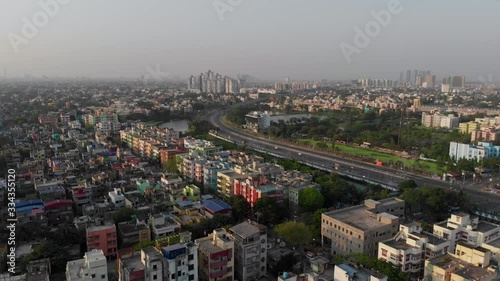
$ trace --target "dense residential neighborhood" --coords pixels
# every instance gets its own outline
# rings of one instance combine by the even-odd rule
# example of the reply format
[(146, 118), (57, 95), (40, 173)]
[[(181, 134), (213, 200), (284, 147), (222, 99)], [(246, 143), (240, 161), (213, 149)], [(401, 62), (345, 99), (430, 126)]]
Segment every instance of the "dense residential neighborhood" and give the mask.
[[(128, 94), (116, 99), (113, 106), (100, 104), (94, 97), (106, 97), (131, 86), (123, 81), (117, 86), (114, 82), (100, 94), (95, 90), (78, 94), (93, 97), (85, 101), (59, 101), (50, 95), (38, 95), (37, 101), (47, 106), (35, 116), (18, 104), (28, 106), (34, 89), (29, 87), (15, 99), (26, 96), (19, 104), (7, 99), (3, 106), (19, 112), (17, 120), (6, 114), (2, 115), (2, 166), (5, 171), (15, 171), (15, 198), (2, 192), (3, 202), (16, 204), (2, 206), (3, 217), (8, 216), (10, 206), (15, 206), (16, 226), (15, 276), (2, 275), (5, 280), (29, 280), (31, 275), (42, 275), (49, 279), (88, 280), (259, 280), (273, 276), (279, 280), (344, 280), (345, 276), (367, 276), (375, 280), (415, 280), (431, 276), (435, 281), (451, 272), (458, 276), (482, 276), (484, 280), (495, 280), (500, 220), (494, 212), (479, 208), (465, 192), (428, 187), (417, 190), (418, 181), (407, 179), (386, 187), (384, 181), (367, 184), (365, 176), (357, 181), (352, 168), (315, 166), (301, 160), (304, 155), (275, 147), (268, 151), (249, 142), (232, 140), (223, 129), (207, 122), (207, 117), (216, 113), (207, 101), (226, 103), (231, 109), (223, 121), (243, 134), (273, 136), (275, 126), (308, 128), (312, 116), (296, 117), (304, 108), (298, 101), (311, 95), (310, 91), (295, 94), (293, 106), (288, 108), (290, 96), (265, 92), (262, 85), (252, 90), (257, 96), (241, 93), (193, 94), (175, 90), (154, 90), (154, 94), (130, 100)], [(462, 186), (476, 184), (476, 178), (493, 178), (497, 175), (499, 151), (495, 138), (478, 133), (494, 127), (498, 118), (490, 115), (479, 116), (479, 111), (442, 115), (422, 109), (420, 101), (426, 95), (391, 96), (390, 90), (373, 90), (366, 100), (343, 94), (346, 88), (342, 86), (333, 91), (316, 90), (316, 101), (305, 107), (309, 114), (322, 114), (330, 112), (340, 120), (356, 106), (361, 114), (397, 114), (409, 99), (413, 103), (406, 109), (412, 114), (412, 126), (435, 130), (447, 138), (459, 137), (448, 143), (449, 149), (419, 160), (432, 166), (435, 157), (459, 162), (461, 171), (455, 176), (455, 167), (440, 164), (443, 183), (463, 180)], [(397, 152), (398, 146), (376, 147), (379, 142), (353, 135), (331, 134), (337, 141), (321, 139), (314, 131), (306, 131), (303, 136), (292, 135), (290, 143), (308, 151), (336, 155), (350, 147), (355, 153), (373, 151), (412, 161), (414, 152)], [(338, 95), (320, 112), (310, 109), (326, 97)], [(290, 111), (288, 121), (282, 123), (276, 113), (280, 109)], [(343, 153), (344, 158), (370, 163), (371, 159)], [(4, 261), (10, 261), (9, 250), (4, 246)], [(398, 272), (383, 266), (380, 262), (391, 263)], [(51, 83), (39, 83), (39, 89), (49, 89)], [(7, 190), (8, 178), (1, 180), (3, 190)], [(15, 88), (3, 87), (4, 97)], [(354, 84), (349, 91), (365, 91)], [(72, 87), (82, 87), (85, 83), (72, 83)], [(411, 166), (403, 163), (400, 169), (408, 170)], [(288, 141), (282, 138), (280, 146)]]
[(500, 0), (476, 2), (461, 0), (420, 1), (264, 1), (222, 0), (200, 1), (94, 1), (40, 0), (36, 1), (0, 1), (0, 84), (0, 281), (454, 281), (500, 281), (500, 73), (498, 68), (500, 41), (495, 28), (500, 26)]

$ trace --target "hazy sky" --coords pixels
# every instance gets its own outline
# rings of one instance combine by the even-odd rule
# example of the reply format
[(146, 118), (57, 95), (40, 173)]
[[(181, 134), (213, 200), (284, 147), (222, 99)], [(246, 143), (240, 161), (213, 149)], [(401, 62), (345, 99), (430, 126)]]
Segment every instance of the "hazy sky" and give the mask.
[[(431, 70), (440, 77), (447, 74), (465, 74), (469, 81), (492, 77), (500, 81), (500, 0), (400, 0), (402, 11), (393, 15), (388, 25), (372, 38), (370, 43), (353, 55), (349, 64), (339, 46), (343, 42), (354, 46), (355, 26), (365, 29), (365, 25), (374, 19), (370, 11), (387, 10), (388, 0), (167, 0), (63, 0), (68, 4), (59, 4), (60, 9), (43, 25), (45, 11), (39, 4), (57, 0), (22, 1), (18, 0), (0, 0), (0, 70), (7, 66), (9, 78), (25, 74), (54, 76), (121, 77), (137, 77), (147, 73), (148, 66), (154, 69), (160, 64), (160, 71), (183, 77), (211, 69), (219, 73), (233, 76), (239, 73), (250, 74), (261, 79), (310, 79), (399, 78), (399, 72), (408, 69)], [(23, 17), (33, 24), (34, 16), (38, 16), (39, 31), (23, 36)], [(232, 11), (224, 11), (220, 17), (213, 3), (231, 6)], [(11, 40), (18, 44), (16, 53)]]

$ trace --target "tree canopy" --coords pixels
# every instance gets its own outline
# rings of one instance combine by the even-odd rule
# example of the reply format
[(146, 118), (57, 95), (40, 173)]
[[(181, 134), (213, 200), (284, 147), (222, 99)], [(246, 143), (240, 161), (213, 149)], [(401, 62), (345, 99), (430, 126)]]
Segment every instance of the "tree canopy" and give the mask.
[(280, 222), (285, 216), (287, 212), (283, 206), (279, 206), (276, 201), (272, 198), (268, 197), (262, 197), (257, 200), (254, 205), (254, 214), (258, 217), (258, 222), (267, 225), (274, 225)]
[(232, 213), (235, 221), (237, 222), (243, 220), (247, 218), (251, 215), (251, 206), (249, 202), (241, 195), (236, 195), (231, 198)]
[(313, 187), (309, 187), (300, 191), (298, 200), (299, 202), (299, 207), (301, 211), (308, 212), (313, 212), (319, 209), (323, 206), (325, 200), (323, 195), (322, 195), (320, 191)]
[(121, 208), (116, 211), (113, 215), (112, 217), (115, 224), (117, 224), (121, 222), (130, 221), (135, 213), (135, 212), (132, 208), (126, 207), (125, 208)]
[(289, 221), (275, 226), (274, 230), (278, 235), (278, 236), (282, 237), (284, 241), (293, 246), (307, 246), (312, 243), (313, 235), (309, 228), (304, 223), (300, 222)]

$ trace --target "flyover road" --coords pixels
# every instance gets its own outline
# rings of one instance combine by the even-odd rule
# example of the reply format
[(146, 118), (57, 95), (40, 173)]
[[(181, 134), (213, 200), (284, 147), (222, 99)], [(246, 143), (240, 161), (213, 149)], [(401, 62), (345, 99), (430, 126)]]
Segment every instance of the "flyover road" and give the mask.
[[(490, 210), (500, 211), (500, 195), (493, 194), (483, 191), (480, 186), (467, 182), (456, 182), (452, 186), (449, 182), (386, 167), (380, 167), (373, 164), (352, 159), (344, 158), (334, 155), (297, 146), (286, 142), (282, 142), (267, 138), (227, 126), (222, 120), (223, 111), (213, 111), (206, 117), (213, 125), (219, 128), (218, 135), (222, 137), (241, 144), (245, 143), (248, 148), (261, 152), (265, 152), (278, 157), (294, 159), (313, 167), (328, 171), (333, 171), (346, 176), (388, 186), (396, 187), (401, 182), (408, 179), (412, 179), (420, 186), (430, 186), (448, 189), (452, 188), (456, 191), (463, 189), (467, 194), (470, 201), (485, 209)], [(233, 107), (238, 106), (238, 104), (231, 106)]]

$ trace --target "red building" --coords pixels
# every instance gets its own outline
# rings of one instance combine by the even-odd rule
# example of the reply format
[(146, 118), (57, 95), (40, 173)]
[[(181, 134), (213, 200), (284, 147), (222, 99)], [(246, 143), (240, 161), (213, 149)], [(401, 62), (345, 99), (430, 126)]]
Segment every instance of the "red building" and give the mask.
[(260, 198), (265, 197), (269, 197), (275, 199), (278, 204), (283, 204), (283, 189), (276, 185), (269, 182), (265, 176), (262, 175), (258, 177), (249, 177), (245, 179), (234, 179), (234, 195), (242, 195), (251, 205), (253, 207), (255, 202)]
[(162, 166), (164, 166), (167, 162), (168, 160), (175, 159), (175, 156), (178, 154), (187, 153), (188, 151), (187, 149), (182, 146), (178, 146), (174, 148), (168, 148), (164, 147), (160, 148), (160, 161)]
[(225, 280), (234, 280), (234, 239), (227, 234), (226, 230), (222, 228), (216, 229), (210, 234), (206, 237), (195, 240), (195, 243), (198, 248), (198, 261), (199, 279), (208, 281)]
[(116, 226), (112, 223), (104, 223), (104, 225), (100, 225), (87, 227), (86, 231), (87, 245), (87, 251), (91, 251), (94, 249), (101, 249), (106, 257), (112, 257), (116, 256), (117, 248), (117, 235)]
[(45, 210), (46, 212), (46, 216), (50, 225), (58, 225), (62, 223), (67, 223), (71, 224), (73, 222), (74, 216), (72, 207), (74, 203), (70, 200), (55, 200), (44, 203)]

